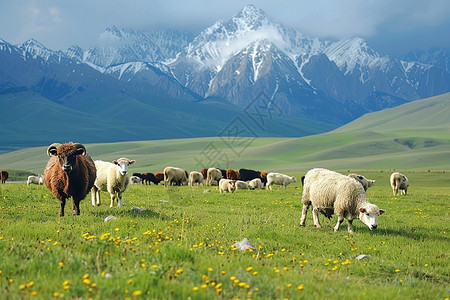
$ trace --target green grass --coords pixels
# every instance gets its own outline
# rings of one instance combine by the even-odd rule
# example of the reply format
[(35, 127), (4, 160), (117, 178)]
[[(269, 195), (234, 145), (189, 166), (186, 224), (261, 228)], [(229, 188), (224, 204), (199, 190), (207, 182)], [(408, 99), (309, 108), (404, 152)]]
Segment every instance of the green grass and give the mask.
[[(408, 196), (393, 196), (388, 183), (390, 171), (343, 169), (342, 173), (357, 172), (377, 181), (367, 192), (370, 200), (387, 211), (379, 219), (379, 228), (372, 232), (359, 221), (354, 221), (355, 233), (347, 234), (345, 223), (337, 234), (332, 231), (336, 217), (329, 221), (321, 217), (322, 229), (313, 228), (310, 213), (305, 227), (299, 227), (301, 208), (301, 187), (299, 182), (289, 185), (286, 190), (237, 191), (233, 194), (219, 194), (215, 187), (211, 193), (203, 193), (204, 187), (130, 186), (124, 195), (124, 206), (109, 208), (108, 194), (102, 193), (103, 204), (99, 207), (92, 207), (88, 198), (81, 202), (81, 216), (72, 216), (67, 204), (65, 217), (58, 217), (59, 202), (42, 186), (27, 186), (23, 183), (7, 183), (0, 186), (0, 288), (5, 299), (21, 299), (25, 298), (48, 299), (52, 297), (107, 299), (139, 298), (146, 299), (297, 299), (301, 298), (310, 299), (443, 299), (448, 297), (449, 270), (448, 231), (449, 218), (450, 174), (446, 172), (423, 172), (403, 170), (411, 182)], [(232, 245), (246, 236), (257, 248), (255, 252), (234, 250)], [(371, 259), (358, 261), (354, 258), (361, 254), (371, 255)], [(132, 212), (133, 205), (147, 209), (142, 213)], [(119, 219), (103, 222), (107, 215), (114, 215)], [(305, 173), (294, 173), (298, 178)]]

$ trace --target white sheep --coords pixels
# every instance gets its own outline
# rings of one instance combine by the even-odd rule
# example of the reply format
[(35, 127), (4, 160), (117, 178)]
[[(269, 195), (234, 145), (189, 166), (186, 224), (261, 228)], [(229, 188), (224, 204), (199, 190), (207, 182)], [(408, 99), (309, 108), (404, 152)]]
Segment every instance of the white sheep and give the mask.
[(44, 182), (44, 176), (42, 175), (34, 176), (36, 175), (29, 175), (27, 179), (27, 186), (31, 185), (29, 184), (33, 184), (42, 185)]
[(127, 175), (129, 165), (135, 163), (135, 160), (130, 160), (126, 158), (120, 158), (112, 163), (99, 160), (94, 162), (97, 170), (97, 174), (96, 179), (92, 188), (91, 195), (92, 205), (95, 206), (95, 205), (99, 206), (101, 202), (100, 199), (100, 191), (106, 191), (110, 193), (111, 199), (110, 207), (113, 207), (116, 199), (117, 199), (117, 206), (121, 205), (122, 194), (126, 189), (130, 181), (129, 177)]
[(214, 168), (210, 168), (207, 170), (207, 174), (206, 185), (211, 186), (213, 185), (213, 181), (217, 181), (218, 182), (223, 178), (222, 173), (220, 170), (221, 169)]
[(130, 180), (131, 184), (137, 184), (141, 183), (141, 178), (137, 176), (134, 175), (130, 177)]
[(186, 170), (176, 167), (167, 167), (163, 170), (164, 178), (164, 184), (166, 187), (170, 185), (187, 185), (188, 183), (188, 177), (189, 175)]
[(272, 185), (275, 184), (282, 186), (286, 189), (287, 185), (293, 182), (297, 182), (297, 179), (294, 177), (288, 176), (284, 174), (273, 172), (271, 172), (267, 174), (267, 180), (266, 189), (268, 189), (272, 190)]
[(250, 186), (247, 182), (240, 180), (236, 180), (235, 186), (236, 184), (236, 190), (251, 189), (253, 190), (254, 188)]
[(235, 191), (236, 187), (236, 180), (233, 180), (221, 178), (219, 182), (219, 192), (221, 193), (225, 192), (229, 192), (233, 193)]
[(360, 183), (354, 179), (336, 172), (325, 169), (318, 168), (308, 171), (304, 178), (302, 201), (303, 205), (300, 225), (304, 227), (308, 208), (312, 205), (314, 225), (319, 228), (321, 227), (318, 216), (319, 211), (329, 218), (334, 213), (339, 217), (333, 231), (338, 231), (340, 225), (345, 218), (348, 222), (348, 232), (352, 234), (353, 230), (352, 221), (359, 218), (371, 230), (377, 229), (377, 224), (378, 216), (386, 212), (379, 208), (374, 204), (369, 203), (364, 189)]
[(197, 171), (191, 171), (189, 175), (189, 186), (194, 186), (194, 184), (201, 185), (203, 185), (203, 178), (204, 180), (202, 173)]
[(263, 189), (264, 187), (263, 183), (262, 183), (261, 179), (257, 178), (254, 179), (249, 182), (249, 186), (253, 189)]
[(366, 192), (368, 188), (373, 186), (375, 182), (375, 180), (370, 180), (366, 178), (362, 175), (353, 173), (349, 173), (351, 174), (346, 175), (353, 178), (360, 182), (363, 187)]
[(407, 190), (409, 186), (409, 182), (408, 178), (404, 175), (398, 172), (395, 172), (391, 174), (390, 178), (390, 182), (393, 192), (394, 197), (398, 194), (398, 190), (400, 189), (402, 195), (407, 195)]

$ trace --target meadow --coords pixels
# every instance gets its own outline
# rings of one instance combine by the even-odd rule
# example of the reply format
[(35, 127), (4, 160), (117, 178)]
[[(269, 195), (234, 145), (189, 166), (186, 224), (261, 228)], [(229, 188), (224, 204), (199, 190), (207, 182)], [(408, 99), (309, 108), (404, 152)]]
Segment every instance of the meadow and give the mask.
[[(402, 171), (409, 177), (411, 185), (407, 196), (393, 196), (388, 181), (391, 170), (346, 170), (341, 172), (357, 172), (377, 181), (367, 192), (370, 201), (387, 211), (379, 218), (378, 229), (372, 232), (357, 219), (354, 223), (355, 233), (349, 234), (344, 223), (339, 232), (332, 232), (336, 217), (329, 221), (321, 215), (322, 229), (313, 227), (310, 211), (305, 227), (299, 227), (302, 189), (300, 182), (289, 185), (287, 189), (237, 191), (233, 194), (220, 194), (216, 187), (208, 187), (212, 193), (203, 193), (206, 187), (175, 187), (131, 185), (125, 193), (122, 207), (109, 208), (108, 193), (102, 193), (103, 201), (100, 207), (92, 207), (89, 197), (81, 202), (81, 216), (72, 216), (70, 212), (71, 205), (66, 205), (66, 217), (58, 217), (59, 203), (44, 186), (28, 185), (22, 182), (10, 182), (0, 185), (0, 288), (4, 299), (47, 299), (51, 298), (104, 299), (369, 299), (449, 299), (449, 277), (450, 172), (442, 171)], [(247, 237), (257, 250), (239, 251), (232, 244)], [(369, 259), (357, 260), (359, 254), (371, 255)], [(304, 173), (288, 173), (300, 179)], [(104, 223), (110, 214), (117, 218)], [(145, 211), (137, 211), (132, 207), (139, 207)]]

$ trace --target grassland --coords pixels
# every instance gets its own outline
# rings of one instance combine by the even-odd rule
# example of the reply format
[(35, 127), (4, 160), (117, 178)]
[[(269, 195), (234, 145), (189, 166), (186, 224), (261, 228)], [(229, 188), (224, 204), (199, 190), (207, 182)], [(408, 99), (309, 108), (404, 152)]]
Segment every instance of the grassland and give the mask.
[[(204, 187), (130, 186), (124, 196), (124, 205), (110, 209), (106, 193), (102, 194), (104, 201), (100, 207), (92, 207), (86, 198), (81, 204), (81, 216), (72, 216), (66, 206), (66, 217), (58, 217), (58, 201), (42, 186), (28, 186), (24, 183), (7, 183), (0, 186), (0, 288), (5, 299), (91, 298), (96, 299), (375, 299), (448, 299), (449, 269), (449, 216), (450, 172), (407, 172), (412, 185), (407, 196), (392, 196), (388, 181), (389, 171), (349, 170), (361, 173), (376, 180), (376, 185), (367, 191), (369, 199), (387, 212), (379, 218), (379, 228), (372, 232), (359, 221), (354, 221), (355, 233), (347, 234), (345, 223), (337, 234), (332, 231), (336, 217), (330, 221), (321, 218), (323, 229), (313, 228), (310, 214), (305, 227), (299, 227), (301, 190), (299, 183), (292, 184), (285, 190), (238, 191), (233, 194), (221, 194), (213, 187), (211, 193), (203, 193)], [(257, 247), (253, 252), (236, 250), (232, 245), (246, 237)], [(370, 259), (356, 260), (359, 254), (371, 255)], [(104, 222), (110, 214), (119, 219)], [(134, 212), (133, 207), (144, 208), (145, 212)], [(293, 173), (299, 177), (303, 173)]]

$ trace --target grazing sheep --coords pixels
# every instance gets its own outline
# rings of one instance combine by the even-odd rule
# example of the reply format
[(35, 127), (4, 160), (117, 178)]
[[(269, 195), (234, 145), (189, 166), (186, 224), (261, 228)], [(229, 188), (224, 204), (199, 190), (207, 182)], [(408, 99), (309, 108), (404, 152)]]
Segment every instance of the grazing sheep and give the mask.
[(212, 181), (216, 181), (218, 182), (223, 178), (221, 170), (216, 168), (209, 168), (207, 172), (207, 176), (206, 183), (207, 186), (213, 186)]
[(64, 217), (64, 210), (66, 199), (72, 197), (73, 203), (73, 213), (79, 216), (80, 212), (79, 204), (93, 187), (96, 176), (96, 169), (94, 163), (91, 158), (87, 153), (85, 147), (79, 143), (67, 143), (63, 144), (55, 143), (48, 147), (47, 153), (50, 158), (44, 171), (44, 181), (47, 187), (50, 191), (60, 202), (60, 210), (59, 215)]
[(404, 175), (398, 172), (395, 172), (391, 174), (390, 178), (390, 182), (393, 192), (394, 197), (398, 194), (398, 190), (400, 189), (402, 195), (407, 195), (407, 190), (409, 186), (409, 182), (408, 178)]
[(9, 176), (8, 172), (6, 171), (8, 170), (1, 170), (0, 175), (2, 184), (5, 183)]
[(234, 180), (238, 180), (240, 179), (240, 175), (238, 171), (233, 169), (228, 169), (226, 172), (226, 178), (229, 179)]
[(207, 174), (208, 168), (204, 168), (200, 171), (203, 176), (203, 177), (206, 182), (207, 176)]
[(117, 206), (121, 205), (122, 194), (126, 189), (130, 181), (129, 177), (127, 176), (129, 164), (130, 165), (136, 162), (132, 160), (123, 157), (115, 160), (112, 163), (99, 160), (95, 161), (95, 165), (97, 169), (97, 176), (91, 194), (92, 206), (100, 206), (101, 202), (100, 197), (100, 191), (105, 191), (109, 192), (111, 200), (110, 207), (113, 207), (116, 199), (117, 199)]
[(249, 186), (253, 189), (263, 189), (264, 187), (263, 183), (262, 183), (261, 179), (257, 178), (254, 179), (249, 182)]
[(174, 167), (166, 167), (163, 172), (164, 176), (164, 183), (166, 187), (169, 185), (177, 184), (178, 185), (187, 185), (188, 181), (188, 176), (187, 171), (184, 170), (180, 168)]
[(375, 180), (370, 180), (366, 178), (362, 175), (357, 174), (353, 173), (349, 173), (348, 176), (353, 178), (360, 182), (366, 192), (368, 188), (373, 186), (375, 182)]
[(191, 171), (189, 175), (189, 186), (194, 186), (194, 184), (201, 185), (203, 185), (203, 176), (201, 172), (195, 171)]
[(153, 175), (155, 175), (155, 178), (157, 183), (154, 184), (158, 184), (163, 181), (164, 181), (164, 176), (163, 172), (157, 172)]
[(27, 186), (30, 186), (28, 185), (33, 184), (42, 185), (44, 181), (44, 176), (42, 175), (34, 176), (36, 175), (29, 175), (27, 179)]
[(287, 185), (293, 182), (297, 182), (297, 179), (294, 177), (288, 176), (284, 174), (272, 172), (271, 172), (267, 174), (267, 182), (266, 189), (268, 189), (272, 190), (272, 185), (275, 184), (282, 186), (286, 189)]
[(369, 203), (363, 187), (359, 182), (352, 178), (326, 169), (316, 168), (307, 172), (304, 179), (302, 201), (303, 205), (300, 225), (304, 227), (308, 208), (312, 205), (312, 210), (314, 225), (319, 228), (321, 227), (319, 222), (318, 213), (320, 212), (330, 218), (333, 213), (338, 216), (338, 220), (333, 231), (338, 231), (340, 225), (345, 218), (348, 222), (348, 233), (353, 232), (352, 220), (359, 219), (372, 230), (377, 229), (377, 224), (378, 216), (386, 212), (379, 208), (374, 204)]
[(130, 183), (133, 184), (137, 184), (141, 183), (142, 179), (138, 176), (134, 175), (130, 177)]
[(236, 180), (233, 180), (221, 178), (219, 182), (219, 192), (221, 193), (225, 192), (229, 192), (233, 193), (236, 189)]
[(255, 188), (248, 186), (250, 185), (246, 182), (240, 180), (236, 180), (235, 186), (236, 184), (236, 190), (251, 189), (253, 190)]

